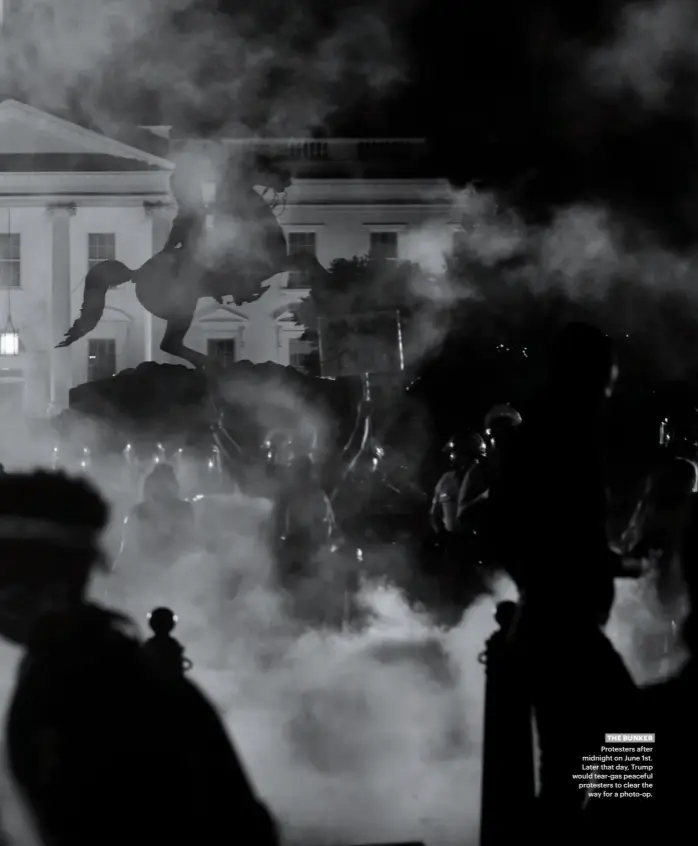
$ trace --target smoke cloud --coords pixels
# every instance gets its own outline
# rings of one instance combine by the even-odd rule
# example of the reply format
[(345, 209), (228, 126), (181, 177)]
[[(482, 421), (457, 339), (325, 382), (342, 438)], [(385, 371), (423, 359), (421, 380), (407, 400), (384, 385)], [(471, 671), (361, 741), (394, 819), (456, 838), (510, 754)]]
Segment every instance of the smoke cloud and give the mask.
[(673, 252), (648, 226), (604, 202), (570, 204), (554, 210), (546, 223), (531, 222), (499, 193), (471, 187), (453, 190), (451, 203), (454, 234), (450, 235), (447, 228), (417, 230), (407, 237), (407, 250), (428, 272), (411, 276), (412, 295), (419, 304), (415, 334), (411, 345), (423, 354), (436, 351), (452, 329), (468, 326), (493, 344), (530, 338), (539, 324), (573, 318), (590, 320), (618, 339), (630, 338), (635, 349), (651, 351), (652, 375), (663, 379), (684, 379), (698, 364), (698, 346), (693, 340), (697, 326), (695, 312), (698, 257), (694, 249)]
[(602, 93), (620, 95), (630, 92), (638, 97), (644, 108), (658, 113), (673, 107), (676, 82), (686, 71), (694, 75), (698, 67), (698, 49), (693, 34), (698, 23), (698, 10), (690, 0), (663, 0), (658, 2), (628, 4), (620, 13), (613, 38), (607, 43), (594, 50), (588, 60), (589, 80)]
[[(183, 560), (164, 578), (119, 585), (130, 611), (156, 601), (169, 603), (180, 613), (179, 635), (195, 665), (192, 673), (220, 706), (258, 790), (279, 817), (290, 843), (347, 843), (424, 838), (433, 846), (476, 842), (483, 693), (483, 668), (475, 660), (493, 626), (493, 604), (488, 598), (471, 609), (458, 630), (437, 630), (427, 617), (410, 608), (397, 589), (379, 579), (363, 585), (362, 600), (370, 620), (362, 630), (342, 633), (305, 626), (288, 615), (284, 597), (270, 583), (270, 555), (258, 540), (250, 545), (243, 540), (222, 567), (211, 560)], [(254, 504), (238, 502), (238, 519), (248, 520)]]
[(237, 3), (223, 16), (214, 3), (192, 0), (64, 0), (59, 4), (44, 0), (25, 4), (8, 22), (9, 37), (4, 39), (0, 61), (0, 91), (50, 111), (78, 110), (106, 133), (122, 131), (130, 124), (172, 124), (183, 133), (197, 134), (208, 129), (224, 135), (270, 134), (285, 137), (302, 136), (322, 126), (328, 115), (365, 99), (372, 103), (407, 77), (401, 47), (393, 36), (391, 24), (408, 10), (387, 0), (371, 4), (352, 4), (350, 9), (331, 11), (312, 0), (291, 4), (268, 0), (260, 4)]
[[(94, 595), (131, 612), (141, 624), (154, 605), (169, 604), (180, 616), (179, 635), (195, 665), (192, 673), (221, 709), (259, 792), (279, 818), (290, 842), (311, 844), (420, 839), (434, 846), (477, 843), (484, 674), (477, 658), (493, 628), (494, 597), (481, 598), (452, 629), (440, 628), (410, 603), (387, 575), (412, 565), (400, 549), (379, 560), (361, 589), (366, 623), (360, 630), (339, 632), (299, 623), (276, 584), (265, 529), (272, 503), (239, 492), (218, 503), (226, 516), (209, 526), (228, 555), (205, 553), (185, 557), (163, 573), (146, 561), (94, 583)], [(60, 112), (76, 105), (104, 132), (119, 132), (128, 122), (173, 123), (191, 132), (209, 121), (219, 134), (266, 133), (298, 137), (322, 125), (333, 111), (390, 89), (406, 77), (389, 25), (395, 10), (388, 2), (320, 18), (309, 4), (265, 3), (262, 11), (242, 10), (226, 20), (204, 5), (162, 0), (66, 0), (58, 6), (42, 0), (24, 8), (0, 57), (0, 80), (4, 90), (41, 108)], [(674, 255), (638, 224), (601, 203), (560, 208), (547, 225), (531, 224), (493, 192), (453, 191), (452, 219), (461, 224), (454, 257), (444, 232), (428, 228), (411, 236), (410, 255), (427, 267), (427, 278), (414, 278), (416, 300), (422, 303), (421, 354), (437, 349), (462, 304), (495, 329), (505, 323), (520, 327), (531, 313), (518, 306), (557, 291), (573, 304), (592, 304), (600, 323), (651, 344), (665, 373), (680, 374), (698, 354), (691, 339), (677, 343), (676, 325), (695, 327), (693, 318), (658, 307), (676, 293), (691, 303), (697, 257)], [(39, 428), (29, 430), (10, 413), (1, 421), (0, 458), (9, 470), (51, 464), (56, 445), (60, 456), (78, 454), (97, 433), (88, 424), (76, 425), (62, 439)], [(623, 589), (610, 626), (612, 637), (642, 682), (656, 672), (638, 644), (637, 631), (654, 632), (664, 619), (636, 591)], [(647, 24), (628, 24), (628, 47), (591, 61), (607, 77), (622, 53), (620, 70), (650, 103), (662, 100), (663, 51), (649, 51), (651, 75), (639, 68), (636, 43)], [(292, 395), (278, 395), (278, 418), (252, 387), (238, 394), (264, 427), (296, 425), (326, 445), (328, 426)], [(117, 459), (83, 468), (113, 503), (113, 526), (106, 545), (115, 554), (123, 517), (136, 498)], [(18, 654), (2, 646), (0, 693), (8, 694)], [(337, 602), (337, 586), (317, 580), (314, 603)], [(684, 32), (667, 11), (666, 43), (674, 51)], [(512, 596), (510, 584), (497, 585), (497, 599)]]

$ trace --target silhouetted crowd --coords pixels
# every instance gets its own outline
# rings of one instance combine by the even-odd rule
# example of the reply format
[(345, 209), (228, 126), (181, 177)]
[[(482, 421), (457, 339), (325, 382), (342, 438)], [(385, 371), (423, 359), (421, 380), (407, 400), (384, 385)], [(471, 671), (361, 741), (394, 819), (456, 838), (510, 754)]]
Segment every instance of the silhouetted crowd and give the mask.
[[(696, 743), (694, 675), (696, 665), (693, 653), (676, 677), (641, 690), (604, 631), (612, 611), (618, 578), (643, 578), (663, 602), (678, 609), (668, 624), (691, 651), (695, 649), (695, 613), (679, 620), (679, 599), (695, 600), (698, 563), (698, 431), (678, 424), (663, 434), (665, 448), (649, 478), (629, 524), (619, 539), (609, 538), (609, 504), (605, 448), (606, 409), (618, 376), (618, 365), (611, 340), (589, 325), (571, 324), (558, 335), (549, 353), (547, 385), (522, 414), (504, 405), (493, 408), (484, 420), (483, 435), (471, 432), (454, 436), (446, 446), (451, 466), (437, 484), (431, 510), (431, 526), (455, 569), (508, 574), (520, 594), (507, 625), (506, 642), (496, 655), (502, 665), (509, 665), (510, 691), (533, 713), (540, 757), (536, 801), (516, 807), (527, 819), (516, 819), (517, 832), (528, 826), (547, 843), (616, 842), (619, 835), (652, 844), (671, 827), (684, 825), (687, 838), (693, 827), (692, 794)], [(596, 799), (572, 777), (582, 771), (582, 756), (599, 755), (606, 732), (655, 733), (652, 798)], [(525, 745), (520, 736), (507, 745), (491, 740), (495, 767), (518, 770)], [(492, 718), (512, 722), (516, 711), (506, 705)], [(499, 814), (505, 813), (511, 797), (502, 796)], [(502, 724), (498, 732), (505, 737), (512, 725)], [(482, 842), (505, 842), (495, 835)], [(517, 728), (519, 736), (531, 728)]]
[[(574, 323), (561, 332), (550, 352), (547, 385), (525, 410), (496, 405), (485, 418), (482, 432), (455, 435), (445, 447), (451, 466), (435, 488), (430, 523), (455, 571), (477, 573), (484, 590), (499, 573), (507, 573), (519, 591), (518, 603), (499, 610), (506, 633), (499, 641), (514, 700), (534, 714), (540, 761), (537, 795), (516, 822), (516, 831), (559, 844), (617, 841), (619, 833), (639, 843), (653, 843), (672, 826), (686, 838), (693, 828), (691, 804), (696, 741), (696, 615), (670, 620), (692, 654), (676, 676), (641, 690), (604, 632), (612, 610), (618, 578), (651, 578), (659, 597), (695, 596), (698, 556), (697, 439), (675, 433), (649, 479), (625, 532), (611, 539), (604, 448), (605, 411), (619, 372), (611, 340), (592, 327)], [(263, 846), (280, 842), (276, 824), (251, 784), (216, 709), (185, 674), (186, 658), (172, 635), (174, 620), (170, 611), (160, 607), (150, 618), (154, 636), (144, 643), (127, 617), (87, 599), (90, 577), (111, 568), (101, 544), (110, 513), (103, 499), (87, 482), (55, 472), (0, 473), (0, 635), (24, 650), (4, 728), (8, 775), (29, 812), (40, 842), (49, 846), (247, 842)], [(606, 732), (655, 732), (653, 798), (645, 800), (595, 801), (574, 780), (583, 756), (598, 755)], [(149, 477), (143, 501), (130, 512), (120, 558), (128, 557), (128, 544), (134, 543), (155, 559), (196, 541), (193, 506), (181, 498), (172, 469), (164, 464)], [(287, 504), (275, 533), (286, 541), (290, 577), (303, 568), (316, 545), (317, 516), (332, 509), (304, 465), (309, 496), (279, 498)], [(514, 772), (522, 766), (515, 740), (529, 726), (500, 719), (486, 731), (485, 764)], [(506, 818), (510, 796), (500, 796), (499, 815)], [(324, 543), (332, 535), (330, 518), (321, 531)], [(514, 739), (493, 746), (497, 733)]]

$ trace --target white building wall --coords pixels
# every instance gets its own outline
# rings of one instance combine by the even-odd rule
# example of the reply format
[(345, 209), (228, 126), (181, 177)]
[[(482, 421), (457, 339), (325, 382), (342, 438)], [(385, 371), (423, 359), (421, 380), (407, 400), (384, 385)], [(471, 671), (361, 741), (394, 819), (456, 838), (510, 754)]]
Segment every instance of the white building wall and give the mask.
[[(117, 372), (150, 360), (178, 364), (184, 363), (158, 350), (166, 323), (147, 314), (135, 297), (135, 286), (130, 282), (108, 292), (104, 315), (94, 331), (66, 350), (53, 352), (54, 344), (80, 314), (88, 265), (88, 234), (114, 233), (116, 259), (136, 270), (162, 247), (176, 210), (167, 195), (168, 173), (164, 171), (105, 173), (60, 172), (56, 173), (0, 173), (0, 231), (21, 234), (21, 289), (0, 290), (0, 320), (4, 327), (9, 303), (13, 320), (20, 333), (22, 351), (18, 357), (0, 357), (0, 379), (25, 381), (25, 411), (33, 416), (58, 411), (64, 401), (64, 375), (73, 387), (86, 381), (89, 339), (112, 339), (116, 341)], [(297, 179), (288, 191), (287, 203), (278, 216), (285, 233), (314, 231), (318, 258), (327, 268), (334, 259), (366, 255), (372, 230), (397, 231), (399, 258), (414, 258), (406, 247), (412, 235), (427, 225), (452, 232), (447, 185), (436, 180), (398, 180), (324, 179)], [(239, 306), (231, 302), (222, 307), (211, 299), (201, 300), (185, 343), (204, 353), (209, 339), (235, 338), (237, 359), (288, 365), (291, 341), (304, 333), (288, 312), (308, 291), (287, 289), (287, 274), (280, 274), (269, 281), (268, 291), (255, 303)], [(54, 250), (54, 238), (69, 232), (69, 273), (64, 272), (67, 250)], [(58, 218), (49, 207), (68, 203), (76, 208)], [(66, 297), (64, 308), (52, 300), (53, 295)], [(70, 320), (62, 327), (69, 306)], [(61, 394), (56, 408), (56, 390)]]
[(14, 325), (20, 330), (20, 355), (16, 357), (0, 356), (0, 377), (21, 378), (25, 383), (25, 412), (38, 416), (45, 414), (49, 403), (51, 338), (51, 305), (50, 298), (52, 271), (52, 221), (45, 207), (5, 208), (0, 208), (0, 233), (19, 233), (20, 239), (21, 285), (19, 289), (0, 289), (0, 322), (4, 328), (10, 308)]
[[(115, 237), (115, 258), (134, 270), (152, 256), (152, 220), (142, 205), (125, 207), (111, 206), (85, 208), (78, 207), (75, 215), (71, 220), (71, 321), (75, 320), (79, 314), (84, 294), (84, 281), (88, 268), (88, 234), (93, 233), (113, 233)], [(136, 297), (134, 284), (129, 282), (108, 292), (104, 315), (94, 331), (70, 347), (74, 386), (86, 381), (88, 339), (112, 339), (116, 341), (117, 371), (135, 367), (147, 358), (148, 350), (145, 313)]]
[[(53, 334), (50, 301), (52, 286), (52, 219), (46, 205), (10, 208), (10, 231), (20, 233), (22, 288), (8, 292), (13, 320), (20, 329), (23, 351), (18, 358), (0, 358), (0, 379), (3, 370), (15, 376), (20, 369), (26, 382), (26, 411), (34, 416), (44, 414), (50, 405), (50, 366)], [(306, 204), (300, 192), (278, 217), (286, 233), (297, 231), (315, 231), (318, 259), (327, 267), (334, 259), (365, 255), (369, 248), (371, 231), (385, 229), (398, 232), (398, 245), (426, 224), (450, 226), (446, 208), (417, 202), (407, 205), (371, 204), (369, 183), (365, 185), (365, 202), (342, 204), (340, 195), (337, 204)], [(289, 307), (306, 295), (308, 291), (286, 289), (286, 273), (270, 279), (268, 292), (256, 302), (238, 307), (231, 303), (223, 308), (210, 299), (201, 300), (186, 343), (204, 353), (209, 339), (236, 338), (236, 357), (258, 363), (272, 361), (288, 365), (290, 341), (301, 336), (304, 328), (290, 320)], [(88, 264), (88, 234), (93, 233), (114, 233), (116, 258), (135, 270), (157, 251), (168, 231), (175, 208), (165, 206), (154, 214), (132, 196), (119, 205), (78, 205), (70, 220), (70, 299), (71, 323), (80, 313)], [(167, 355), (158, 350), (165, 324), (145, 312), (135, 296), (135, 286), (129, 282), (108, 292), (105, 313), (94, 331), (68, 348), (73, 387), (87, 379), (88, 339), (115, 339), (118, 371), (135, 367), (145, 360), (182, 364), (180, 360)], [(7, 320), (8, 291), (0, 291), (0, 319)], [(0, 232), (6, 230), (8, 208), (0, 208)]]

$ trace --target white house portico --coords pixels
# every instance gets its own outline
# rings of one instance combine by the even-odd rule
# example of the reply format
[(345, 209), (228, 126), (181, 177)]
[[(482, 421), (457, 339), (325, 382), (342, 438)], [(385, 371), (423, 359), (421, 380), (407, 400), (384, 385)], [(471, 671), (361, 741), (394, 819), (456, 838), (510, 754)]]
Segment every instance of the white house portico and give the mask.
[[(10, 318), (20, 337), (19, 355), (8, 355), (0, 343), (0, 406), (22, 399), (24, 413), (35, 417), (66, 408), (70, 388), (87, 380), (100, 378), (149, 360), (181, 363), (158, 350), (165, 324), (145, 312), (136, 299), (133, 284), (109, 291), (103, 317), (93, 332), (68, 348), (54, 349), (78, 314), (82, 303), (84, 279), (91, 264), (113, 257), (136, 269), (163, 246), (176, 209), (169, 194), (169, 178), (182, 148), (197, 149), (189, 139), (170, 139), (167, 127), (140, 131), (138, 146), (108, 137), (13, 100), (0, 102), (0, 333)], [(326, 267), (334, 259), (378, 251), (389, 257), (402, 257), (410, 231), (428, 224), (451, 229), (448, 187), (444, 180), (421, 176), (409, 164), (424, 146), (419, 140), (363, 141), (335, 139), (322, 142), (290, 139), (260, 142), (255, 139), (217, 142), (216, 155), (241, 145), (274, 146), (274, 153), (287, 156), (295, 178), (278, 216), (292, 250), (312, 250)], [(289, 308), (307, 293), (302, 281), (282, 274), (270, 280), (268, 290), (257, 302), (241, 306), (201, 300), (187, 339), (188, 346), (230, 360), (275, 361), (285, 365), (298, 363), (303, 329), (290, 317)], [(379, 166), (381, 158), (391, 161), (391, 174)]]

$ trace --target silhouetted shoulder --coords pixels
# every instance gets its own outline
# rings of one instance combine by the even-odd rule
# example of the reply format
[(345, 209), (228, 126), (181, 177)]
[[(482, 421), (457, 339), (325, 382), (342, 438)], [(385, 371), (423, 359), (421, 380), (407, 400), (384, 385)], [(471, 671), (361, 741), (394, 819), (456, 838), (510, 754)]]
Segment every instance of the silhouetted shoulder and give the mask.
[(8, 754), (13, 775), (35, 811), (47, 842), (63, 846), (96, 841), (101, 844), (214, 842), (225, 830), (232, 841), (240, 826), (255, 828), (251, 842), (272, 846), (277, 842), (272, 818), (256, 798), (219, 716), (197, 688), (186, 681), (168, 682), (153, 673), (138, 638), (129, 630), (127, 618), (90, 606), (76, 619), (47, 626), (23, 663), (8, 719)]
[[(149, 782), (145, 765), (150, 757), (166, 762), (169, 741), (158, 729), (157, 711), (161, 709), (141, 656), (140, 644), (125, 618), (102, 609), (90, 607), (66, 620), (47, 620), (34, 635), (27, 656), (23, 660), (8, 715), (7, 728), (8, 759), (14, 778), (28, 799), (47, 842), (61, 845), (84, 842), (87, 832), (104, 828), (104, 819), (111, 819), (109, 831), (100, 831), (99, 842), (109, 845), (128, 835), (129, 826), (116, 805), (129, 803), (143, 820), (143, 829), (153, 835), (159, 828), (153, 814), (158, 803), (152, 800), (152, 812), (143, 797)], [(173, 749), (169, 768), (177, 766)]]
[(185, 678), (170, 687), (170, 719), (174, 718), (179, 726), (188, 726), (183, 752), (188, 757), (191, 770), (196, 776), (190, 802), (195, 805), (200, 804), (202, 815), (206, 816), (211, 838), (230, 824), (230, 805), (235, 807), (235, 828), (244, 832), (246, 840), (259, 846), (275, 846), (279, 841), (276, 823), (264, 804), (259, 799), (218, 713), (212, 704), (196, 685)]

